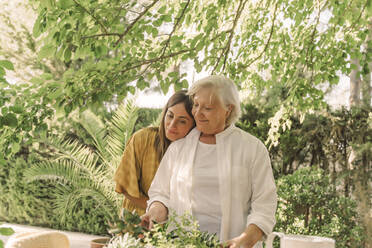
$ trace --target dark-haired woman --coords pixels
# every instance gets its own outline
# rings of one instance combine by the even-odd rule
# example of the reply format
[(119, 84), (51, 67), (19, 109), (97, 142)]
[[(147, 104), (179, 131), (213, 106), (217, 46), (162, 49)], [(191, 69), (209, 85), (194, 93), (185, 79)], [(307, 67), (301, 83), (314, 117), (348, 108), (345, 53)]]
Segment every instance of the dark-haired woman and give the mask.
[(124, 194), (124, 198), (123, 207), (130, 211), (136, 210), (139, 215), (144, 214), (146, 209), (146, 203), (148, 199), (148, 191), (162, 158), (170, 143), (186, 136), (195, 124), (192, 114), (192, 104), (188, 95), (186, 95), (186, 91), (178, 91), (172, 95), (163, 109), (161, 116), (161, 122), (159, 127), (152, 127), (144, 128), (134, 133), (127, 144), (120, 164), (115, 174), (114, 179), (116, 183), (115, 191)]

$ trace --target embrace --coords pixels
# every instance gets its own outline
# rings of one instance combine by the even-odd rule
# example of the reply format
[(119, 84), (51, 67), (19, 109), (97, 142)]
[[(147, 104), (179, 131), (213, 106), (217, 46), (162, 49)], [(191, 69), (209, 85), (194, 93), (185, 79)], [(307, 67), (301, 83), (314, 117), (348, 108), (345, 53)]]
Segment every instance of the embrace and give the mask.
[[(125, 160), (126, 152), (115, 176), (117, 187), (116, 191), (124, 194), (127, 199), (139, 207), (146, 208), (146, 212), (142, 216), (142, 225), (152, 229), (153, 222), (162, 222), (167, 220), (168, 214), (171, 209), (180, 215), (189, 211), (198, 222), (201, 230), (217, 235), (220, 240), (231, 248), (246, 247), (262, 247), (262, 241), (272, 230), (275, 224), (275, 215), (277, 200), (276, 189), (268, 152), (263, 143), (255, 137), (234, 126), (241, 113), (238, 91), (234, 82), (224, 76), (209, 76), (194, 83), (187, 93), (183, 92), (184, 99), (175, 103), (171, 104), (172, 97), (163, 111), (162, 122), (153, 136), (168, 141), (161, 154), (157, 157), (150, 182), (145, 190), (142, 185), (143, 171), (150, 169), (144, 165), (135, 165), (131, 176), (124, 175), (125, 168), (129, 167)], [(156, 150), (160, 143), (153, 141), (151, 149)], [(121, 180), (130, 176), (133, 182), (129, 183), (130, 180)], [(137, 184), (136, 190), (131, 190), (133, 184)], [(143, 160), (137, 156), (136, 160)]]

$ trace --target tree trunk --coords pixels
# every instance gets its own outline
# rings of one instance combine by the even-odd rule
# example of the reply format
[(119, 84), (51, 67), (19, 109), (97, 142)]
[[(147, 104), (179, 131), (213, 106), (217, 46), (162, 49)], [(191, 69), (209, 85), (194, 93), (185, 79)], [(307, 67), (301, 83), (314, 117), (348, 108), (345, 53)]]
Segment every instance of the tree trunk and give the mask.
[[(367, 71), (369, 72), (364, 75), (363, 76), (363, 80), (361, 88), (362, 94), (362, 106), (366, 107), (370, 107), (371, 105), (371, 94), (372, 89), (371, 84), (371, 79), (372, 63), (372, 59), (368, 60), (370, 61), (366, 61), (367, 64), (364, 66), (368, 66)], [(369, 26), (369, 35), (366, 42), (366, 53), (372, 54), (372, 21), (371, 19)]]
[(357, 69), (353, 69), (350, 74), (350, 94), (349, 101), (350, 107), (357, 106), (361, 105), (360, 104), (360, 89), (361, 87), (360, 68), (358, 59), (352, 59), (350, 63), (356, 65)]

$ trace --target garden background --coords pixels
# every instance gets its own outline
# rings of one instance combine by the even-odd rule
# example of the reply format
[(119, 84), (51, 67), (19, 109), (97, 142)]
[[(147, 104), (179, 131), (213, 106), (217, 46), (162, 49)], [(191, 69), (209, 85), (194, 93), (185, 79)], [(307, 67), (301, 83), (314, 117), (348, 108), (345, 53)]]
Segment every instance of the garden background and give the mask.
[[(60, 0), (1, 1), (0, 9), (0, 221), (41, 226), (97, 234), (107, 234), (108, 221), (116, 217), (122, 198), (114, 192), (112, 177), (128, 138), (135, 130), (150, 125), (156, 125), (160, 109), (142, 108), (136, 107), (132, 96), (139, 92), (166, 92), (189, 87), (200, 73), (225, 75), (234, 80), (241, 91), (243, 115), (237, 125), (264, 141), (270, 153), (279, 196), (276, 231), (331, 237), (336, 240), (336, 247), (371, 247), (372, 228), (371, 197), (372, 132), (371, 90), (372, 48), (372, 0), (297, 1), (281, 0), (251, 1), (247, 0), (187, 1)], [(349, 97), (337, 96), (345, 106), (334, 108), (324, 99), (340, 84), (340, 79), (347, 77), (349, 85)]]

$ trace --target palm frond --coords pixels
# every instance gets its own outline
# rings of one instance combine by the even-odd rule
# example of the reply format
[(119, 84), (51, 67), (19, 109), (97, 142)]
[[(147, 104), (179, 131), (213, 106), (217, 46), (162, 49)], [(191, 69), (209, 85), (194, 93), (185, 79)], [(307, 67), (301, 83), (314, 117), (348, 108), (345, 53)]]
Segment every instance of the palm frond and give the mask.
[(84, 171), (77, 167), (71, 162), (67, 161), (61, 162), (54, 162), (44, 161), (39, 163), (35, 164), (31, 167), (25, 170), (24, 175), (27, 181), (30, 182), (38, 180), (47, 180), (59, 183), (63, 185), (73, 184), (80, 180), (81, 175), (84, 174)]
[(52, 150), (53, 159), (39, 163), (26, 170), (25, 177), (28, 181), (45, 180), (56, 182), (55, 196), (56, 196), (55, 206), (62, 222), (75, 211), (82, 199), (92, 199), (96, 204), (96, 208), (102, 210), (105, 214), (106, 218), (114, 219), (117, 214), (121, 204), (121, 197), (114, 190), (114, 184), (113, 177), (120, 160), (126, 144), (132, 134), (138, 115), (138, 110), (133, 101), (129, 101), (118, 107), (108, 125), (107, 129), (103, 128), (93, 113), (86, 112), (84, 117), (79, 122), (93, 139), (97, 150), (92, 150), (86, 145), (82, 144), (77, 140), (65, 140), (60, 137), (52, 136), (40, 141)]
[(54, 206), (55, 206), (55, 210), (61, 217), (62, 224), (68, 217), (68, 216), (72, 216), (79, 206), (79, 202), (80, 204), (83, 199), (88, 199), (90, 198), (96, 203), (95, 208), (96, 209), (103, 212), (107, 214), (107, 221), (113, 220), (117, 215), (117, 210), (119, 209), (120, 205), (114, 195), (107, 194), (99, 189), (94, 187), (90, 187), (86, 184), (85, 187), (78, 187), (70, 185), (64, 185), (58, 187), (58, 192), (56, 200)]
[(53, 149), (56, 156), (55, 161), (60, 161), (67, 160), (71, 161), (78, 167), (83, 170), (87, 171), (87, 173), (96, 173), (97, 168), (99, 168), (97, 165), (99, 158), (88, 146), (81, 144), (75, 140), (69, 140), (63, 141), (57, 137), (49, 137), (49, 139), (41, 141), (46, 145)]
[(107, 130), (104, 125), (100, 118), (91, 111), (89, 110), (85, 110), (81, 115), (81, 117), (78, 122), (79, 122), (81, 126), (85, 129), (93, 140), (96, 148), (102, 156), (102, 157), (107, 159), (108, 155), (106, 149), (107, 143), (105, 138), (107, 134)]
[(110, 153), (111, 157), (109, 165), (113, 172), (117, 167), (124, 150), (125, 146), (133, 132), (136, 121), (138, 117), (138, 108), (134, 105), (134, 101), (128, 101), (125, 103), (121, 104), (115, 112), (109, 125), (109, 134), (107, 138), (108, 152)]
[(24, 174), (29, 182), (37, 180), (48, 180), (56, 183), (56, 200), (55, 205), (56, 209), (61, 216), (61, 221), (64, 222), (68, 214), (72, 214), (81, 200), (90, 197), (97, 203), (96, 207), (101, 209), (108, 214), (111, 219), (117, 214), (117, 211), (120, 207), (120, 200), (118, 195), (114, 192), (112, 180), (103, 179), (103, 175), (98, 175), (88, 174), (83, 170), (70, 161), (49, 162), (45, 161), (37, 164), (27, 169)]

